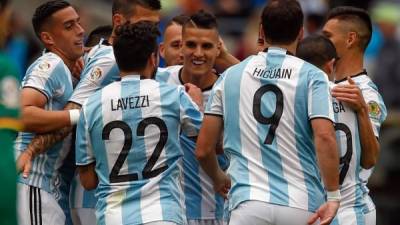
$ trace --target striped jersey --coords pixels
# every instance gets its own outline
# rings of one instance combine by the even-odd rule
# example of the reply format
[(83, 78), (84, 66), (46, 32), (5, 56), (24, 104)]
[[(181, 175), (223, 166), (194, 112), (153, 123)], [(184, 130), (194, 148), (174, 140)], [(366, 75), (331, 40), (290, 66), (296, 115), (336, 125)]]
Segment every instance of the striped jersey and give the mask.
[[(45, 110), (62, 110), (72, 93), (73, 89), (71, 75), (69, 70), (60, 57), (53, 53), (46, 52), (32, 64), (28, 69), (22, 83), (22, 88), (32, 88), (39, 91), (47, 98), (47, 102), (45, 106)], [(32, 163), (32, 169), (29, 177), (25, 180), (21, 175), (19, 178), (19, 182), (36, 187), (40, 188), (50, 193), (54, 191), (59, 179), (57, 171), (61, 165), (68, 152), (61, 149), (67, 149), (70, 144), (67, 137), (64, 141), (58, 142), (44, 153), (36, 156)], [(35, 135), (34, 133), (26, 132), (19, 132), (18, 136), (15, 142), (16, 155), (18, 156), (21, 152), (25, 150), (27, 146)]]
[[(196, 143), (192, 140), (184, 135), (180, 135), (180, 142), (184, 155), (183, 161), (184, 173), (183, 185), (185, 194), (186, 214), (188, 220), (201, 219), (222, 219), (223, 215), (223, 209), (224, 201), (223, 197), (215, 193), (212, 181), (201, 167), (196, 158), (195, 153)], [(156, 80), (174, 85), (185, 85), (181, 77), (182, 65), (163, 68), (159, 68), (156, 75)], [(203, 104), (206, 106), (212, 87), (202, 90)], [(219, 156), (218, 158), (220, 162), (224, 160), (223, 156)], [(220, 165), (226, 168), (225, 162), (220, 164)]]
[(99, 44), (92, 48), (90, 52), (85, 56), (85, 65), (81, 74), (81, 78), (71, 97), (69, 101), (82, 105), (84, 101), (96, 91), (100, 89), (114, 81), (119, 80), (119, 70), (117, 64), (116, 64), (112, 46), (108, 45), (102, 40)]
[(206, 115), (222, 116), (224, 120), (224, 151), (229, 155), (230, 161), (228, 172), (232, 181), (232, 185), (229, 195), (229, 210), (236, 208), (240, 203), (249, 200), (256, 200), (311, 211), (315, 211), (325, 200), (325, 193), (320, 177), (313, 140), (313, 134), (310, 120), (316, 118), (325, 118), (334, 122), (334, 118), (327, 75), (314, 66), (298, 58), (291, 55), (286, 50), (278, 48), (270, 48), (265, 52), (261, 52), (226, 70), (214, 87), (205, 111)]
[[(364, 225), (364, 216), (363, 212), (364, 202), (362, 187), (362, 182), (359, 175), (361, 168), (361, 147), (358, 124), (357, 114), (349, 106), (333, 97), (333, 101), (332, 101), (335, 118), (336, 139), (340, 158), (340, 164), (339, 181), (341, 197), (340, 207), (336, 217), (332, 224), (351, 224)], [(348, 84), (346, 80), (344, 82), (336, 85), (347, 84)], [(331, 83), (331, 88), (333, 88), (336, 84)]]
[[(108, 43), (102, 39), (99, 43), (90, 50), (84, 57), (84, 68), (81, 74), (81, 78), (69, 101), (82, 105), (87, 98), (100, 89), (114, 81), (120, 79), (119, 70), (116, 64), (112, 46), (108, 45)], [(72, 182), (71, 186), (70, 204), (70, 208), (94, 208), (97, 201), (94, 195), (94, 191), (89, 191), (85, 190), (79, 181), (77, 176)]]
[[(387, 114), (387, 110), (385, 105), (376, 85), (375, 85), (367, 75), (365, 69), (362, 73), (352, 76), (352, 78), (359, 87), (361, 91), (365, 101), (367, 103), (369, 110), (369, 116), (375, 136), (379, 139), (379, 134), (381, 125), (386, 118)], [(369, 191), (367, 187), (367, 183), (373, 169), (368, 169), (360, 168), (359, 174), (362, 184), (362, 190), (364, 198), (364, 212), (366, 213), (371, 211), (375, 209), (375, 205), (369, 195), (368, 196)], [(335, 83), (343, 83), (343, 79), (339, 81), (335, 81)]]
[(141, 224), (156, 221), (169, 221), (184, 225), (186, 221), (184, 210), (184, 197), (180, 181), (182, 174), (182, 160), (183, 154), (178, 141), (180, 129), (189, 136), (197, 136), (202, 117), (196, 106), (182, 88), (160, 83), (150, 79), (140, 80), (138, 75), (125, 76), (120, 82), (115, 82), (98, 91), (84, 104), (77, 130), (76, 151), (76, 162), (78, 166), (96, 163), (96, 173), (99, 179), (99, 183), (96, 189), (96, 196), (98, 200), (96, 207), (96, 216), (99, 224)]

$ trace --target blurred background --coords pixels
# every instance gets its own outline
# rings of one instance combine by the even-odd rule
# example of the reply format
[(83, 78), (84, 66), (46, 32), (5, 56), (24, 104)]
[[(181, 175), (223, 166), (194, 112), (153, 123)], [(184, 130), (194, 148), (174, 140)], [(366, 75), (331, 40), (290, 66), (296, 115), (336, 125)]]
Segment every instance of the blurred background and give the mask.
[[(305, 30), (307, 35), (312, 33), (319, 32), (324, 22), (324, 17), (330, 8), (342, 5), (350, 5), (367, 9), (370, 13), (374, 23), (372, 40), (366, 54), (366, 67), (370, 76), (378, 86), (389, 112), (388, 118), (382, 128), (380, 140), (381, 146), (381, 156), (369, 183), (371, 194), (377, 208), (377, 225), (391, 225), (400, 224), (400, 94), (396, 88), (400, 88), (400, 0), (299, 0), (305, 13)], [(256, 52), (260, 12), (268, 0), (161, 0), (163, 8), (162, 14), (161, 30), (170, 18), (181, 13), (189, 14), (202, 8), (208, 9), (216, 14), (218, 19), (220, 32), (229, 51), (239, 59), (243, 59)], [(36, 7), (46, 1), (42, 0), (12, 0), (13, 15), (10, 24), (10, 33), (7, 39), (6, 52), (17, 63), (19, 71), (22, 77), (26, 69), (41, 53), (42, 47), (33, 33), (30, 20)], [(97, 26), (111, 24), (111, 0), (70, 0), (80, 12), (82, 24), (87, 34)]]

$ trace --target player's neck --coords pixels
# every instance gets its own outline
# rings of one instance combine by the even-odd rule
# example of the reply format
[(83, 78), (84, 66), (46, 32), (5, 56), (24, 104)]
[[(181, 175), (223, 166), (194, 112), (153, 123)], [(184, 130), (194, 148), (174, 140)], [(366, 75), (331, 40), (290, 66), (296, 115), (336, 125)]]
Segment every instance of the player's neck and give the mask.
[(276, 47), (280, 48), (285, 49), (291, 53), (294, 54), (296, 54), (297, 42), (298, 44), (297, 40), (296, 42), (294, 42), (290, 44), (286, 45), (282, 44), (270, 44), (265, 42), (264, 46), (266, 47), (264, 48), (272, 47)]
[(355, 53), (353, 54), (349, 54), (340, 58), (337, 64), (335, 71), (335, 80), (341, 80), (347, 77), (347, 76), (351, 76), (359, 73), (363, 71), (364, 68), (363, 63), (363, 55), (361, 54)]
[(191, 75), (189, 71), (185, 70), (187, 68), (183, 67), (182, 70), (181, 77), (182, 81), (184, 84), (189, 83), (196, 85), (199, 88), (203, 90), (213, 85), (217, 79), (217, 76), (211, 71), (206, 75)]

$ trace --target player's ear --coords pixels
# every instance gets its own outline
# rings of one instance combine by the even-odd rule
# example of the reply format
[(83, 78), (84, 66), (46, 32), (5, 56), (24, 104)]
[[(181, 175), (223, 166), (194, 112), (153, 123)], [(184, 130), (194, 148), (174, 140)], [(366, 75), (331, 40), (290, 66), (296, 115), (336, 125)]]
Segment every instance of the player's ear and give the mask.
[(149, 59), (149, 63), (152, 67), (157, 68), (159, 64), (159, 54), (157, 52), (153, 52), (150, 57)]
[(115, 13), (112, 17), (112, 23), (114, 27), (121, 25), (124, 23), (124, 19), (122, 15), (118, 13)]
[(334, 80), (333, 78), (334, 74), (334, 70), (335, 60), (337, 59), (333, 59), (331, 60), (326, 63), (325, 62), (324, 68), (324, 72), (326, 72), (330, 81)]
[(347, 36), (346, 45), (347, 48), (351, 48), (351, 47), (355, 46), (358, 36), (356, 32), (349, 32)]
[(302, 26), (297, 37), (297, 41), (299, 42), (303, 39), (304, 35), (304, 29)]
[(159, 53), (162, 58), (165, 58), (165, 47), (164, 42), (161, 42), (159, 45)]
[(40, 33), (40, 38), (45, 45), (52, 45), (54, 44), (54, 40), (50, 33), (48, 32), (44, 32), (44, 31)]

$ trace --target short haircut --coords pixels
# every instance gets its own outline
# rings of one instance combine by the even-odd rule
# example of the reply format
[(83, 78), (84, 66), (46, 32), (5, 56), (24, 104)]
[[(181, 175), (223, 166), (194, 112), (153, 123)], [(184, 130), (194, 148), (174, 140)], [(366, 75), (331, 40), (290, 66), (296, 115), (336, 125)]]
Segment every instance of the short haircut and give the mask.
[(337, 54), (336, 49), (333, 43), (329, 39), (322, 35), (318, 34), (319, 35), (315, 35), (309, 36), (300, 41), (297, 47), (296, 55), (300, 58), (320, 68), (321, 68), (328, 62), (333, 59), (337, 59)]
[(91, 47), (96, 45), (97, 44), (98, 44), (101, 39), (102, 38), (107, 40), (111, 35), (112, 33), (113, 27), (110, 25), (105, 25), (103, 26), (99, 26), (95, 28), (95, 29), (91, 31), (86, 40), (85, 46), (87, 47)]
[(128, 23), (117, 27), (116, 34), (113, 44), (114, 53), (116, 60), (117, 64), (121, 71), (137, 71), (141, 70), (145, 68), (148, 60), (152, 53), (157, 54), (158, 49), (157, 38), (160, 34), (159, 30), (155, 23), (147, 21), (142, 21), (132, 24)]
[(35, 12), (32, 18), (32, 23), (34, 30), (35, 34), (40, 38), (40, 34), (42, 30), (43, 26), (54, 13), (58, 12), (58, 11), (71, 6), (71, 4), (65, 1), (61, 0), (52, 0), (54, 1), (49, 1), (43, 4), (36, 8)]
[(354, 30), (353, 31), (357, 33), (359, 37), (360, 41), (359, 46), (361, 50), (365, 51), (371, 39), (372, 33), (372, 24), (371, 19), (367, 11), (362, 9), (350, 6), (340, 6), (342, 7), (337, 7), (331, 10), (327, 16), (327, 20), (333, 19), (337, 19), (341, 21), (347, 22), (353, 25)]
[(204, 29), (218, 29), (218, 26), (216, 16), (211, 13), (204, 10), (199, 10), (194, 14), (190, 16), (189, 20), (187, 20), (183, 27), (184, 29), (189, 26), (192, 27)]
[(261, 18), (261, 22), (263, 26), (263, 30), (265, 37), (266, 41), (271, 44), (289, 44), (295, 41), (299, 33), (303, 26), (303, 22), (304, 16), (300, 5), (297, 0), (270, 0), (267, 4), (263, 10)]
[(122, 14), (124, 17), (128, 17), (132, 16), (135, 12), (135, 7), (138, 5), (147, 9), (153, 10), (157, 10), (157, 11), (161, 9), (161, 4), (160, 0), (113, 0), (112, 9), (112, 15), (114, 15), (118, 13)]
[(165, 30), (170, 26), (174, 24), (176, 24), (182, 26), (188, 21), (190, 20), (190, 17), (186, 15), (182, 14), (174, 17), (166, 24), (165, 29)]

